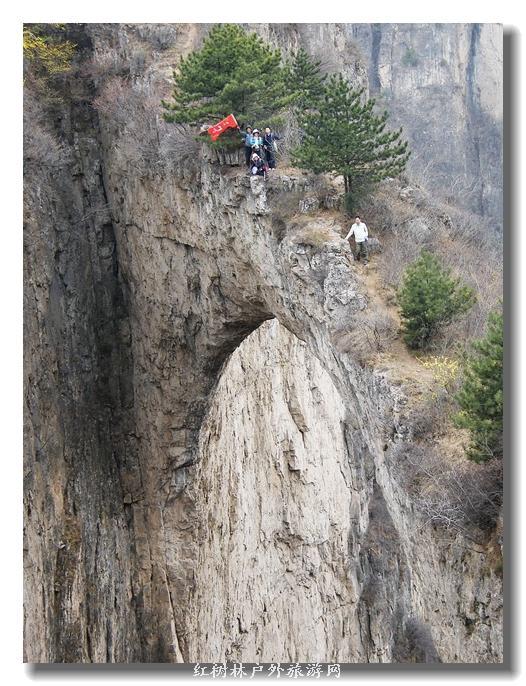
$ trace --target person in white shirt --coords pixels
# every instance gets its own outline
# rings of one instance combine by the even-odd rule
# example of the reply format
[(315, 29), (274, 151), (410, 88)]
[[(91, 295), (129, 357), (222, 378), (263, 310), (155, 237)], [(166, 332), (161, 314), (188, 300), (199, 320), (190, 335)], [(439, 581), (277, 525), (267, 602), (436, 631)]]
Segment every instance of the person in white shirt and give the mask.
[(359, 219), (361, 218), (357, 216), (354, 223), (346, 237), (348, 241), (352, 235), (354, 235), (356, 244), (356, 249), (357, 251), (356, 258), (359, 262), (362, 256), (366, 265), (368, 261), (366, 245), (368, 238), (368, 230), (366, 224)]

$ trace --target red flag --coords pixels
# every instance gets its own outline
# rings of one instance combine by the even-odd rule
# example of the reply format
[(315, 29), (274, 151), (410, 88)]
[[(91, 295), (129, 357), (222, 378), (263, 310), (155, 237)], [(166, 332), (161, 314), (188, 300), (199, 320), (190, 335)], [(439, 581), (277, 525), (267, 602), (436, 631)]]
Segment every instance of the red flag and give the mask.
[(208, 132), (212, 140), (214, 141), (226, 130), (230, 128), (239, 128), (238, 124), (233, 114), (231, 114), (217, 124), (213, 126), (208, 128), (207, 132)]

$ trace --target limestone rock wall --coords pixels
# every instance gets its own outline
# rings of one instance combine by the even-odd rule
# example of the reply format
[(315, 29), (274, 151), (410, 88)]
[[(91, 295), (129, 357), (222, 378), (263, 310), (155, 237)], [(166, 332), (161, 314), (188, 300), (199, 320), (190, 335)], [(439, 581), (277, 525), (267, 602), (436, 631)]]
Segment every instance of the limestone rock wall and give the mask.
[(32, 162), (27, 168), (24, 201), (24, 585), (25, 659), (32, 662), (103, 662), (140, 660), (141, 651), (135, 607), (139, 590), (132, 585), (133, 552), (136, 542), (131, 539), (121, 484), (121, 471), (137, 467), (125, 441), (133, 429), (128, 420), (128, 410), (133, 404), (133, 374), (130, 357), (126, 308), (118, 278), (114, 231), (103, 186), (96, 123), (88, 110), (77, 103), (63, 117), (63, 134), (72, 155), (52, 169)]
[(345, 439), (345, 403), (324, 368), (302, 343), (275, 320), (263, 325), (243, 342), (230, 359), (215, 390), (201, 433), (199, 461), (193, 485), (200, 522), (196, 534), (199, 544), (188, 625), (192, 638), (191, 660), (296, 661), (386, 662), (418, 658), (430, 662), (483, 661), (497, 659), (503, 649), (500, 625), (494, 621), (501, 611), (498, 579), (486, 568), (485, 557), (462, 537), (444, 538), (426, 528), (392, 477), (391, 469), (378, 452), (367, 478), (373, 485), (366, 503), (357, 487), (356, 473)]

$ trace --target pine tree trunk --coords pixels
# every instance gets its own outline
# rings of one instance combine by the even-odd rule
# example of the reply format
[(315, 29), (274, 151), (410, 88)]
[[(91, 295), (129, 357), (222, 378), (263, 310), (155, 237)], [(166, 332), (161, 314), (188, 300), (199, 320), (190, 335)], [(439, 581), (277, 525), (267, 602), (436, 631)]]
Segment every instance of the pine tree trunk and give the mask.
[(353, 210), (352, 186), (352, 180), (350, 176), (344, 175), (345, 199), (345, 207), (348, 213), (351, 214)]
[(344, 176), (344, 182), (345, 192), (349, 194), (352, 190), (352, 177), (345, 175)]

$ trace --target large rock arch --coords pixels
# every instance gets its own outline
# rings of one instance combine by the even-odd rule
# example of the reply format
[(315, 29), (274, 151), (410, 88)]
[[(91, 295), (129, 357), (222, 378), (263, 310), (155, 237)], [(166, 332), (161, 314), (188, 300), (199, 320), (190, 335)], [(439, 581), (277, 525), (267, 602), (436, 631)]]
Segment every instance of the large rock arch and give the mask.
[[(290, 193), (293, 200), (307, 192), (313, 178), (302, 175), (273, 177), (268, 183), (246, 177), (243, 172), (205, 164), (163, 186), (161, 194), (155, 192), (156, 179), (146, 179), (125, 198), (112, 197), (112, 206), (121, 209), (114, 215), (117, 247), (130, 315), (139, 462), (144, 465), (141, 489), (130, 494), (133, 508), (140, 510), (150, 537), (158, 537), (157, 549), (167, 548), (165, 588), (161, 582), (157, 589), (161, 597), (173, 596), (170, 604), (164, 604), (165, 619), (154, 620), (167, 642), (162, 654), (170, 656), (169, 645), (178, 659), (196, 654), (186, 640), (184, 627), (188, 620), (188, 601), (194, 572), (192, 560), (199, 542), (182, 532), (200, 525), (191, 486), (199, 450), (199, 429), (208, 407), (208, 400), (233, 349), (263, 322), (274, 317), (305, 344), (325, 368), (343, 399), (347, 450), (352, 453), (355, 495), (362, 525), (373, 475), (371, 452), (377, 449), (376, 419), (370, 416), (368, 381), (359, 391), (361, 370), (333, 345), (332, 338), (366, 302), (353, 271), (349, 247), (341, 240), (342, 227), (324, 219), (302, 220), (277, 227), (272, 202)], [(321, 249), (311, 246), (308, 236), (322, 230), (327, 240)], [(113, 179), (109, 176), (106, 187), (112, 188)], [(159, 599), (153, 603), (160, 610), (162, 603)]]
[[(397, 428), (396, 394), (383, 376), (363, 369), (338, 348), (339, 332), (349, 327), (356, 311), (368, 306), (335, 213), (301, 215), (299, 201), (315, 198), (309, 175), (277, 173), (267, 182), (206, 162), (143, 177), (121, 168), (110, 144), (101, 149), (88, 128), (78, 144), (82, 174), (73, 177), (65, 170), (53, 200), (32, 187), (27, 195), (26, 260), (26, 657), (29, 661), (162, 662), (233, 659), (256, 660), (312, 659), (370, 662), (407, 659), (408, 630), (421, 660), (497, 660), (501, 649), (498, 622), (481, 621), (474, 632), (465, 626), (474, 597), (488, 615), (496, 613), (495, 577), (482, 575), (483, 558), (459, 542), (452, 548), (422, 529), (411, 503), (394, 481), (382, 450)], [(276, 360), (276, 344), (303, 368), (313, 367), (324, 392), (312, 403), (308, 385), (295, 394), (293, 386), (304, 383), (303, 370), (282, 364), (283, 397), (276, 397), (276, 407), (286, 408), (273, 436), (261, 430), (262, 453), (273, 457), (268, 473), (283, 481), (274, 498), (292, 503), (278, 527), (275, 507), (262, 530), (276, 532), (267, 558), (257, 552), (253, 575), (244, 573), (250, 558), (229, 567), (229, 547), (222, 544), (221, 524), (235, 528), (236, 561), (243, 552), (242, 539), (257, 530), (254, 511), (227, 495), (228, 508), (206, 493), (206, 483), (217, 483), (222, 467), (221, 450), (228, 450), (228, 464), (239, 471), (244, 463), (238, 423), (226, 421), (214, 439), (218, 397), (224, 392), (248, 407), (255, 399), (240, 382), (239, 361), (247, 354), (257, 358), (257, 345), (263, 346), (262, 359)], [(324, 464), (310, 436), (329, 436), (331, 488), (317, 497), (323, 520), (336, 522), (326, 543), (314, 534), (313, 513), (303, 518), (305, 531), (290, 512), (307, 512), (310, 486), (303, 484), (301, 455), (310, 455), (310, 468), (322, 482)], [(283, 603), (265, 604), (267, 586), (258, 581), (264, 573), (279, 574), (302, 590), (290, 594), (301, 618), (312, 612), (312, 621), (300, 623)], [(260, 326), (269, 319), (278, 320), (284, 333), (269, 343)], [(213, 587), (216, 569), (231, 570), (218, 580), (226, 598), (218, 603)], [(322, 497), (338, 499), (338, 515), (319, 504)], [(319, 402), (332, 417), (325, 422), (308, 406)], [(263, 366), (260, 393), (268, 393)], [(246, 424), (247, 436), (258, 427)], [(40, 184), (57, 182), (40, 176)], [(466, 564), (472, 571), (464, 583)]]

